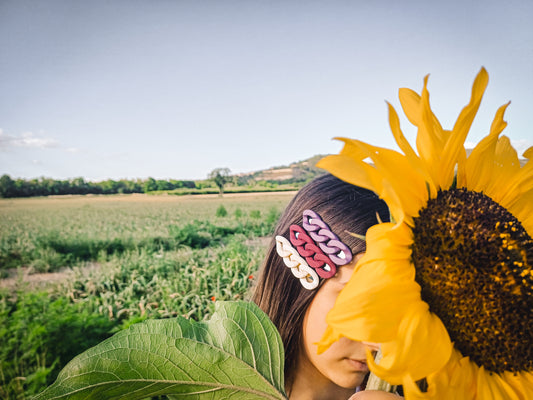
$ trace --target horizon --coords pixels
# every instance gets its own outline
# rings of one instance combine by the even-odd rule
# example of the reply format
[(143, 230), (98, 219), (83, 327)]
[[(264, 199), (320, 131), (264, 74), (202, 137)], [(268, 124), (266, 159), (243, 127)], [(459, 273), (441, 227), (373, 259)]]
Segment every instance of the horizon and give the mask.
[(343, 144), (331, 139), (337, 136), (353, 138), (398, 151), (389, 127), (386, 100), (396, 108), (406, 138), (414, 147), (416, 131), (403, 115), (397, 94), (400, 87), (421, 91), (424, 77), (430, 73), (428, 86), (433, 110), (445, 129), (451, 129), (461, 109), (468, 103), (473, 80), (483, 65), (491, 78), (465, 146), (471, 147), (487, 134), (498, 107), (511, 100), (505, 119), (509, 124), (502, 134), (508, 136), (520, 155), (533, 144), (533, 116), (529, 109), (533, 99), (533, 25), (533, 1), (518, 0), (505, 4), (491, 0), (482, 3), (472, 0), (430, 4), (421, 0), (364, 3), (335, 0), (326, 4), (317, 1), (253, 3), (240, 0), (194, 2), (102, 1), (90, 2), (11, 0), (0, 3), (0, 89), (0, 174), (22, 179), (46, 178), (61, 180), (82, 177), (88, 181), (154, 179), (204, 180), (214, 168), (230, 168), (232, 175), (251, 173), (307, 159), (317, 154), (338, 154)]
[[(96, 183), (109, 180), (118, 181), (124, 180), (131, 181), (135, 181), (139, 180), (144, 181), (148, 179), (162, 180), (191, 181), (203, 181), (212, 180), (209, 178), (186, 179), (177, 177), (161, 178), (150, 176), (145, 177), (117, 178), (108, 178), (96, 180), (88, 179), (82, 176), (75, 176), (63, 178), (58, 178), (46, 176), (39, 176), (27, 178), (13, 177), (8, 174), (1, 174), (0, 176), (7, 175), (14, 180), (21, 179), (27, 181), (37, 179), (37, 180), (48, 179), (62, 181), (70, 181), (80, 178), (87, 182)], [(291, 168), (293, 165), (302, 163), (312, 159), (318, 156), (324, 157), (328, 154), (321, 155), (317, 154), (306, 159), (295, 161), (285, 165), (281, 165), (273, 166), (262, 169), (246, 172), (234, 173), (231, 171), (230, 176), (245, 176), (268, 171)], [(328, 172), (324, 170), (325, 173)]]
[[(149, 176), (145, 177), (117, 178), (108, 178), (96, 180), (88, 179), (82, 176), (76, 176), (68, 177), (63, 179), (44, 176), (32, 177), (28, 178), (12, 177), (10, 176), (13, 180), (20, 179), (28, 181), (34, 179), (48, 179), (66, 181), (71, 181), (75, 179), (81, 178), (88, 182), (96, 183), (109, 180), (118, 181), (145, 181), (148, 179), (162, 180), (191, 181), (204, 181), (211, 179), (206, 177), (205, 178), (187, 179), (176, 177), (160, 178)], [(305, 162), (318, 156), (324, 157), (329, 154), (320, 155), (322, 154), (317, 154), (306, 159), (295, 161), (285, 165), (279, 165), (253, 171), (234, 173), (230, 171), (230, 176), (242, 176), (251, 175), (262, 172), (283, 169), (291, 168), (293, 165)], [(521, 156), (518, 156), (522, 166), (526, 163), (527, 159)], [(466, 151), (468, 155), (472, 148), (467, 148)], [(10, 174), (1, 174), (5, 176)], [(323, 170), (326, 174), (327, 171)]]

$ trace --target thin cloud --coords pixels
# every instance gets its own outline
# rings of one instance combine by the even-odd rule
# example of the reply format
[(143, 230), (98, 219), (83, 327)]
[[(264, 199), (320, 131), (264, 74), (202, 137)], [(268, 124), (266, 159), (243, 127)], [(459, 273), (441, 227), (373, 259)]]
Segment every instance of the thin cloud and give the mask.
[(60, 147), (58, 141), (52, 138), (39, 136), (34, 135), (32, 132), (27, 132), (23, 133), (19, 136), (10, 135), (5, 133), (0, 128), (0, 149), (6, 150), (13, 147), (38, 148), (56, 148)]

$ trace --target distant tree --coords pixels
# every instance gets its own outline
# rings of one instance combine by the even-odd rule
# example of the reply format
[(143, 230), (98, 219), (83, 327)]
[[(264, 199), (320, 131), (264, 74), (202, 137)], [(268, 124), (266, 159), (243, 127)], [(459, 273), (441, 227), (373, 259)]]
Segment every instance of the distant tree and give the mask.
[(71, 189), (73, 193), (71, 194), (85, 194), (89, 193), (89, 186), (83, 177), (78, 177), (71, 180), (70, 181)]
[(157, 190), (157, 184), (155, 179), (151, 177), (150, 177), (144, 182), (143, 187), (143, 192), (146, 193)]
[(32, 195), (31, 190), (31, 185), (30, 181), (29, 181), (19, 178), (14, 181), (14, 197), (28, 197)]
[(0, 197), (4, 198), (13, 197), (15, 196), (15, 184), (14, 182), (9, 175), (5, 174), (0, 178)]
[(178, 180), (172, 179), (168, 181), (170, 186), (168, 190), (184, 188), (196, 188), (196, 185), (194, 181), (186, 180)]
[(212, 180), (219, 189), (219, 194), (222, 196), (224, 189), (225, 184), (231, 181), (232, 179), (230, 175), (230, 171), (231, 172), (229, 168), (217, 168), (212, 171), (208, 174), (208, 179)]
[(142, 193), (143, 191), (143, 182), (139, 179), (135, 180), (137, 181), (123, 179), (123, 180), (119, 181), (122, 182), (124, 189), (124, 193)]
[(156, 182), (156, 186), (157, 190), (163, 191), (166, 190), (172, 190), (173, 188), (170, 182), (165, 180), (157, 180)]
[(234, 179), (234, 184), (238, 186), (244, 186), (251, 185), (255, 184), (255, 180), (252, 174), (247, 174), (249, 175), (235, 176)]
[(196, 186), (195, 181), (185, 180), (186, 181), (182, 181), (182, 187), (189, 188), (196, 188)]
[(97, 184), (99, 188), (101, 193), (106, 194), (113, 194), (117, 193), (118, 187), (118, 182), (115, 181), (111, 179), (107, 179), (109, 180), (102, 181)]

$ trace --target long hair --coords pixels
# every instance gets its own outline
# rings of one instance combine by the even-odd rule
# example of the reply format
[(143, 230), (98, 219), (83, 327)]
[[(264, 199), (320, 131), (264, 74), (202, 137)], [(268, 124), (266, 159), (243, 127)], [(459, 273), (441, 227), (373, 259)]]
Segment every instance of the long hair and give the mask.
[(347, 183), (329, 174), (325, 174), (304, 185), (287, 206), (279, 221), (267, 251), (253, 295), (252, 299), (270, 318), (280, 333), (285, 348), (285, 383), (287, 387), (291, 386), (302, 342), (303, 321), (306, 311), (322, 283), (314, 290), (304, 289), (299, 281), (290, 271), (276, 251), (275, 236), (280, 235), (289, 238), (289, 228), (291, 224), (302, 224), (302, 214), (304, 210), (310, 209), (318, 213), (335, 234), (351, 249), (354, 255), (366, 251), (365, 241), (355, 237), (349, 233), (365, 235), (368, 228), (378, 223), (377, 213), (381, 221), (389, 221), (389, 212), (385, 203), (373, 192)]

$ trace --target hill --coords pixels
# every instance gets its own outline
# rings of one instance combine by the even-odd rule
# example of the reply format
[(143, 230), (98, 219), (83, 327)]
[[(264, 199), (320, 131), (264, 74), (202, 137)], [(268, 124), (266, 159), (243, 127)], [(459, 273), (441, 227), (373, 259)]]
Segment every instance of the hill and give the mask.
[(306, 182), (315, 177), (324, 173), (325, 171), (315, 166), (318, 161), (326, 155), (316, 155), (307, 159), (291, 163), (290, 165), (278, 166), (263, 170), (259, 170), (251, 173), (240, 174), (236, 175), (239, 179), (247, 179), (257, 181), (264, 181), (280, 183), (285, 183)]

